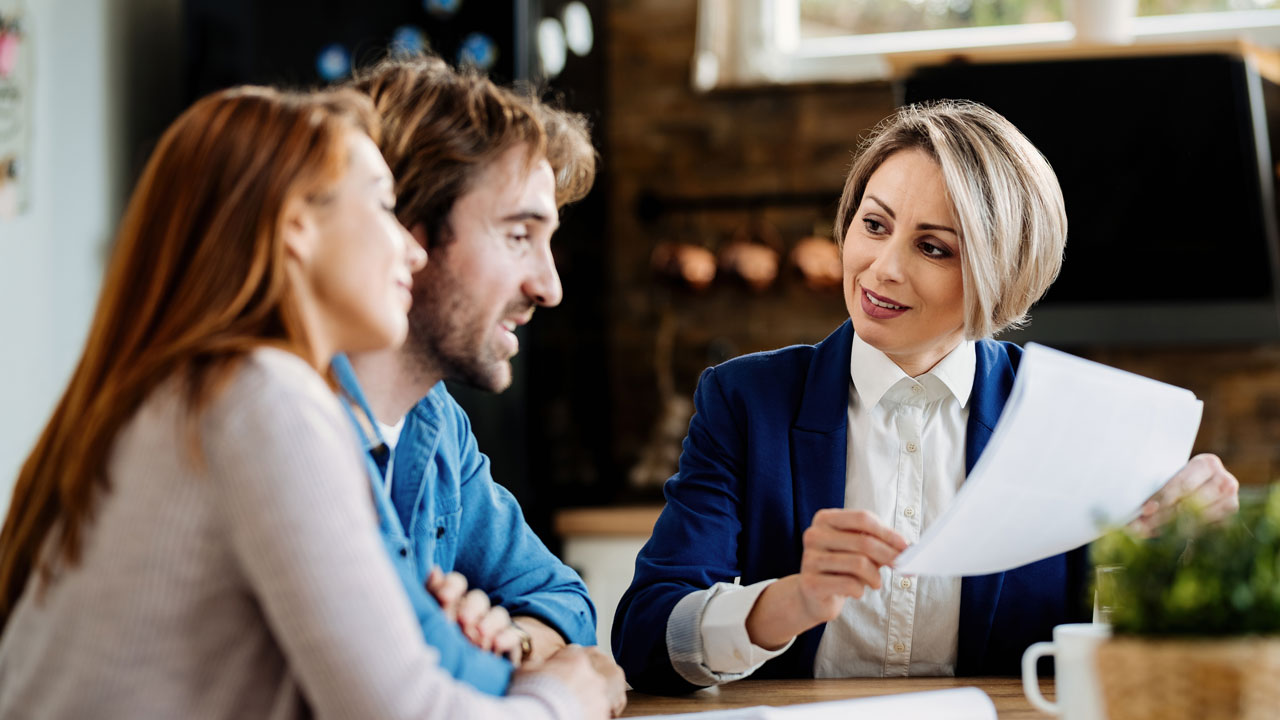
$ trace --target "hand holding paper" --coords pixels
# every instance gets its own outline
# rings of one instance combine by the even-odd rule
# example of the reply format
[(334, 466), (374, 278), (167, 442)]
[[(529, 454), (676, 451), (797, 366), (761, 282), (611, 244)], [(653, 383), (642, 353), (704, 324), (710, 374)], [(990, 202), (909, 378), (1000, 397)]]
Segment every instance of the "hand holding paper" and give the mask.
[(1139, 516), (1127, 526), (1139, 534), (1148, 535), (1173, 518), (1178, 505), (1188, 501), (1197, 507), (1205, 520), (1211, 522), (1224, 519), (1239, 510), (1239, 481), (1224, 467), (1220, 458), (1211, 454), (1201, 454), (1194, 457), (1158, 492), (1144, 505)]
[(945, 513), (895, 563), (900, 571), (912, 574), (954, 576), (1000, 572), (1078, 547), (1097, 538), (1107, 527), (1123, 524), (1186, 463), (1199, 425), (1202, 405), (1190, 391), (1062, 353), (1036, 344), (1026, 346), (1011, 396), (984, 452)]

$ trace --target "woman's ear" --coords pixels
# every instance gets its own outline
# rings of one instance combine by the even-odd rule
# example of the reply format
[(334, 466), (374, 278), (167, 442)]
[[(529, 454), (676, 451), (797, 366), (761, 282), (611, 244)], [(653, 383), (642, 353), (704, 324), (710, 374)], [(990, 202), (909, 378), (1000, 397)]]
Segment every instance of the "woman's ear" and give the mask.
[(314, 207), (303, 198), (294, 196), (287, 201), (282, 211), (281, 230), (286, 253), (293, 259), (305, 265), (309, 264), (314, 256), (319, 239), (318, 225)]

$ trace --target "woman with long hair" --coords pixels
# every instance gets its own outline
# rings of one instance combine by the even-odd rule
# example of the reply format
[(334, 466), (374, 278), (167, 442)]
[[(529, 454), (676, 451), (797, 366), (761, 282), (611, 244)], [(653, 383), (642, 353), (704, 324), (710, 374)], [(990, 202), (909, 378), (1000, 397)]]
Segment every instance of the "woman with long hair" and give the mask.
[(388, 348), (404, 340), (411, 274), (427, 257), (395, 218), (393, 179), (375, 144), (378, 127), (369, 101), (351, 91), (293, 95), (261, 88), (238, 88), (206, 96), (166, 131), (139, 181), (123, 219), (84, 353), (53, 416), (21, 470), (0, 540), (0, 717), (456, 717), (503, 713), (535, 717), (604, 717), (603, 687), (584, 654), (573, 649), (516, 678), (508, 698), (488, 698), (452, 680), (438, 667), (378, 539), (375, 514), (354, 432), (328, 376), (334, 354)]

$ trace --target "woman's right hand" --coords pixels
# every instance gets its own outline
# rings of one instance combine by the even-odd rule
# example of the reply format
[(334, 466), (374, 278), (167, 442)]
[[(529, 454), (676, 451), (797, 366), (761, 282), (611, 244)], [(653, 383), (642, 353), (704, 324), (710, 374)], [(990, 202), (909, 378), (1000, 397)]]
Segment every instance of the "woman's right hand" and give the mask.
[(908, 545), (902, 536), (882, 523), (873, 513), (865, 510), (823, 509), (816, 513), (812, 524), (804, 533), (800, 573), (782, 578), (762, 591), (747, 619), (747, 633), (755, 645), (768, 649), (780, 647), (802, 632), (838, 616), (847, 597), (861, 598), (867, 587), (879, 589), (881, 585), (881, 568), (889, 566)]
[(816, 513), (812, 524), (803, 535), (804, 548), (799, 576), (800, 599), (805, 616), (816, 624), (834, 619), (839, 613), (846, 597), (861, 598), (866, 588), (880, 589), (881, 585), (881, 568), (889, 566), (908, 545), (902, 536), (882, 523), (875, 514), (865, 510), (823, 509)]
[(592, 655), (604, 655), (596, 648), (570, 644), (561, 649), (537, 666), (525, 666), (515, 671), (516, 677), (528, 675), (549, 674), (563, 684), (578, 701), (583, 711), (582, 717), (588, 720), (602, 720), (618, 714), (625, 705), (625, 682), (616, 682), (622, 671), (611, 662), (607, 663), (617, 670), (618, 678), (607, 677), (597, 669), (600, 660)]

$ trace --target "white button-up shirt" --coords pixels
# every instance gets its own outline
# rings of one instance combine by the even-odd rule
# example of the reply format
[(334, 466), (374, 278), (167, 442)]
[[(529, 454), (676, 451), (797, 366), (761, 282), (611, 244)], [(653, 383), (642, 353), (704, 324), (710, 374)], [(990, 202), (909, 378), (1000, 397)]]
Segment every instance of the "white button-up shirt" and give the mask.
[[(975, 350), (972, 341), (964, 341), (927, 373), (911, 379), (885, 355), (855, 336), (851, 356), (848, 414), (845, 508), (868, 510), (911, 543), (948, 507), (965, 475), (965, 446), (968, 404), (975, 372)], [(961, 583), (959, 578), (909, 577), (883, 567), (881, 589), (868, 588), (861, 599), (848, 598), (839, 616), (827, 624), (814, 662), (814, 677), (863, 677), (954, 674), (957, 653)], [(669, 654), (677, 671), (692, 683), (704, 685), (741, 679), (791, 646), (768, 652), (750, 642), (744, 623), (760, 593), (772, 580), (744, 587), (722, 583), (682, 598), (669, 618), (667, 632)]]

